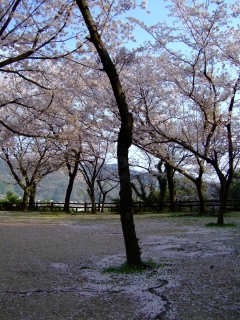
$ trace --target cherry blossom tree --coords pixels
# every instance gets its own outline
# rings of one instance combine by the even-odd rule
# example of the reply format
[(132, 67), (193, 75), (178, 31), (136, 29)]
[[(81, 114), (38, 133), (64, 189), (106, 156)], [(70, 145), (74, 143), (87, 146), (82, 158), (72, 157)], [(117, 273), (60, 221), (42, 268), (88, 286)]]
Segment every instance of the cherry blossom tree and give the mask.
[[(133, 220), (132, 203), (132, 195), (130, 179), (130, 175), (128, 157), (128, 150), (131, 145), (132, 139), (132, 135), (133, 119), (128, 106), (121, 82), (114, 64), (109, 54), (109, 51), (107, 45), (110, 45), (111, 39), (105, 44), (102, 39), (102, 35), (108, 19), (104, 21), (104, 25), (98, 25), (97, 21), (94, 20), (87, 2), (83, 0), (75, 0), (78, 6), (84, 19), (87, 28), (90, 35), (88, 39), (94, 46), (98, 54), (104, 70), (110, 82), (118, 108), (121, 121), (121, 125), (118, 136), (118, 150), (117, 154), (118, 158), (118, 166), (120, 182), (120, 213), (125, 244), (128, 265), (133, 266), (142, 266), (142, 263), (140, 255), (140, 250)], [(106, 1), (100, 11), (104, 19), (109, 17), (110, 10), (114, 2), (111, 3)], [(130, 8), (131, 4), (125, 1), (124, 4), (116, 8), (118, 11), (122, 9)]]
[[(179, 108), (174, 106), (177, 100), (181, 103), (176, 92), (170, 98), (168, 94), (169, 86), (167, 87), (163, 80), (160, 87), (157, 81), (159, 76), (158, 69), (155, 68), (156, 61), (156, 57), (149, 57), (142, 56), (137, 59), (135, 63), (130, 67), (131, 71), (126, 75), (129, 91), (128, 95), (132, 98), (131, 104), (133, 112), (135, 116), (135, 122), (133, 139), (134, 145), (164, 162), (168, 180), (168, 186), (171, 205), (173, 211), (177, 211), (177, 200), (173, 177), (175, 170), (184, 175), (194, 183), (198, 191), (200, 202), (200, 212), (206, 215), (206, 207), (202, 187), (202, 179), (204, 171), (204, 160), (199, 160), (190, 152), (177, 144), (166, 139), (159, 128), (161, 123), (161, 117), (169, 119), (169, 121), (165, 127), (165, 133), (171, 128), (172, 132), (177, 132), (180, 128), (178, 122), (180, 118)], [(170, 119), (173, 121), (170, 128)], [(185, 113), (184, 117), (187, 119), (188, 117)]]
[(43, 139), (32, 138), (9, 135), (7, 132), (2, 143), (1, 158), (6, 162), (9, 167), (12, 176), (19, 185), (24, 190), (23, 203), (23, 210), (27, 210), (28, 202), (30, 207), (34, 205), (37, 187), (42, 178), (46, 176), (46, 175), (59, 169), (62, 164), (63, 160), (59, 157), (59, 153), (51, 142), (46, 141)]
[[(1, 108), (9, 108), (3, 112), (8, 113), (12, 116), (0, 118), (0, 124), (16, 133), (20, 133), (24, 135), (32, 135), (37, 134), (33, 127), (29, 128), (31, 123), (39, 126), (39, 118), (51, 105), (54, 95), (53, 91), (54, 87), (51, 61), (57, 62), (60, 58), (64, 58), (70, 53), (78, 49), (80, 45), (77, 42), (77, 33), (73, 31), (73, 12), (75, 1), (60, 1), (62, 0), (51, 1), (45, 0), (41, 1), (21, 0), (5, 1), (1, 1), (0, 22), (0, 40), (1, 44), (0, 59), (0, 84), (2, 94), (0, 100), (0, 104)], [(21, 114), (25, 129), (24, 131), (17, 120), (15, 122), (15, 112), (18, 116)], [(26, 125), (27, 119), (30, 119), (27, 128)], [(26, 129), (32, 129), (29, 133)]]
[(155, 87), (159, 85), (159, 95), (154, 98), (158, 101), (157, 107), (152, 106), (147, 112), (146, 116), (150, 119), (148, 133), (152, 130), (159, 133), (159, 142), (170, 143), (176, 143), (195, 155), (201, 165), (205, 162), (213, 167), (218, 177), (221, 187), (218, 223), (224, 223), (223, 216), (225, 212), (227, 194), (234, 172), (239, 160), (238, 134), (236, 128), (239, 120), (238, 101), (238, 96), (240, 80), (239, 75), (239, 35), (237, 23), (239, 12), (236, 5), (229, 5), (224, 2), (208, 1), (195, 2), (173, 0), (169, 6), (170, 14), (176, 20), (175, 24), (160, 23), (150, 28), (142, 25), (153, 37), (154, 41), (148, 44), (148, 50), (152, 49), (155, 70)]

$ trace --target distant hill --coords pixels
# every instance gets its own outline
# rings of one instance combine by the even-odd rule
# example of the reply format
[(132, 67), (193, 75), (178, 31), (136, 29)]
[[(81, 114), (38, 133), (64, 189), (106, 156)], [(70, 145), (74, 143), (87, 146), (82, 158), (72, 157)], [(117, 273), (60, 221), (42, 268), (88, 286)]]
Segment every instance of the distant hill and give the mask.
[[(52, 173), (43, 178), (39, 186), (37, 191), (36, 200), (52, 200), (55, 202), (64, 202), (66, 191), (68, 184), (68, 176), (60, 171)], [(85, 201), (85, 200), (89, 202), (85, 184), (76, 178), (71, 196), (71, 201), (80, 202)]]
[[(52, 200), (55, 202), (63, 202), (65, 198), (65, 195), (68, 183), (68, 176), (61, 171), (57, 171), (46, 176), (42, 180), (38, 187), (36, 198), (36, 200)], [(7, 192), (10, 191), (22, 198), (23, 192), (19, 185), (15, 181), (10, 175), (10, 171), (6, 163), (0, 158), (0, 198), (4, 198)], [(87, 197), (86, 187), (84, 183), (76, 179), (71, 197), (71, 201), (76, 201), (78, 202), (86, 200), (88, 201)]]
[(18, 184), (16, 184), (14, 180), (10, 175), (9, 173), (10, 173), (9, 169), (6, 163), (1, 159), (0, 160), (0, 198), (4, 198), (6, 194), (6, 192), (10, 191), (20, 197), (22, 197), (23, 192), (22, 191)]
[[(55, 202), (64, 202), (65, 196), (66, 191), (68, 183), (68, 176), (63, 172), (59, 170), (44, 177), (40, 183), (37, 190), (36, 200), (52, 200)], [(0, 198), (4, 198), (7, 192), (10, 191), (22, 198), (23, 195), (23, 191), (11, 176), (9, 168), (5, 162), (0, 158)], [(71, 201), (80, 202), (86, 201), (89, 202), (90, 200), (87, 193), (87, 188), (85, 183), (76, 178), (75, 181), (71, 197)], [(110, 196), (113, 198), (117, 198), (119, 193), (118, 189), (111, 191)], [(110, 170), (117, 170), (117, 165), (109, 165)]]

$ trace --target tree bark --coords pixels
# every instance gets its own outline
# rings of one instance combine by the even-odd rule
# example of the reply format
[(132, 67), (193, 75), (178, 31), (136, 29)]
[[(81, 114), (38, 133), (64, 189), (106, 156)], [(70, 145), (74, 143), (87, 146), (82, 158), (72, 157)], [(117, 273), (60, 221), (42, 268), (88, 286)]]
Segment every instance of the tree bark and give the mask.
[(217, 224), (224, 224), (224, 214), (226, 213), (226, 209), (227, 191), (227, 186), (225, 177), (221, 176), (220, 178), (219, 176), (220, 182), (220, 189), (219, 200), (220, 202), (218, 215)]
[[(217, 224), (223, 224), (224, 222), (224, 215), (226, 212), (226, 207), (227, 197), (230, 185), (232, 181), (234, 173), (234, 150), (232, 136), (232, 126), (231, 121), (229, 121), (227, 125), (226, 126), (227, 131), (228, 149), (228, 156), (229, 166), (227, 174), (224, 176), (219, 169), (218, 175), (220, 182), (220, 204), (218, 217)], [(231, 119), (234, 103), (238, 88), (239, 88), (240, 78), (240, 74), (239, 76), (234, 87), (233, 94), (229, 107), (229, 120), (232, 120)], [(216, 158), (217, 160), (217, 155)]]
[(68, 186), (66, 192), (64, 206), (63, 210), (68, 213), (70, 212), (70, 207), (69, 205), (72, 191), (74, 183), (75, 178), (77, 174), (78, 166), (79, 162), (80, 152), (76, 153), (76, 159), (74, 163), (74, 167), (72, 172), (71, 169), (71, 167), (69, 163), (67, 162), (68, 171), (69, 175), (69, 179)]
[(225, 194), (224, 187), (223, 189), (221, 185), (220, 194), (220, 203), (218, 215), (217, 224), (223, 224), (224, 222), (224, 215), (226, 212), (226, 203)]
[[(167, 187), (167, 179), (165, 173), (162, 169), (163, 161), (164, 160), (160, 160), (157, 167), (158, 171), (160, 175), (157, 176), (157, 181), (158, 179), (160, 193), (159, 196), (159, 211), (162, 211), (163, 209), (163, 203), (165, 199), (166, 195)], [(163, 174), (164, 173), (163, 177), (161, 174)]]
[(205, 199), (203, 192), (203, 189), (202, 180), (203, 179), (199, 178), (195, 180), (195, 183), (197, 190), (200, 203), (200, 210), (199, 214), (202, 215), (207, 215), (207, 211)]
[(27, 211), (28, 200), (29, 198), (29, 194), (28, 190), (25, 189), (24, 192), (22, 204), (22, 210)]
[(71, 175), (69, 178), (68, 186), (66, 192), (65, 198), (63, 211), (69, 213), (70, 211), (70, 204), (69, 206), (72, 191), (74, 182), (74, 177)]
[(96, 206), (95, 197), (95, 193), (94, 184), (90, 187), (89, 188), (89, 194), (91, 201), (92, 206), (91, 211), (92, 214), (96, 214)]
[(35, 206), (35, 202), (36, 190), (37, 186), (36, 182), (33, 182), (33, 183), (30, 189), (29, 196), (29, 208), (30, 210), (34, 210)]
[(97, 51), (103, 65), (104, 70), (109, 78), (118, 107), (121, 120), (121, 125), (118, 138), (117, 157), (118, 155), (118, 168), (120, 183), (120, 212), (123, 234), (125, 243), (127, 262), (128, 266), (142, 266), (140, 247), (139, 247), (134, 225), (132, 207), (132, 193), (130, 179), (130, 174), (128, 156), (128, 150), (132, 142), (132, 135), (133, 121), (132, 116), (129, 111), (124, 92), (114, 64), (113, 63), (97, 29), (96, 24), (93, 19), (85, 0), (75, 0), (82, 14), (90, 34), (89, 40), (93, 43)]
[(173, 212), (177, 212), (177, 199), (175, 186), (173, 176), (174, 178), (174, 171), (172, 167), (168, 164), (166, 163), (165, 165), (167, 174), (168, 186), (169, 191), (169, 195), (171, 207), (171, 211)]
[(220, 170), (216, 163), (214, 167), (218, 175), (219, 180), (220, 184), (220, 188), (219, 199), (220, 202), (218, 215), (217, 224), (224, 224), (224, 214), (226, 213), (226, 209), (227, 197), (229, 189), (232, 179), (234, 171), (233, 168), (233, 162), (230, 162), (228, 173), (229, 174), (224, 175)]

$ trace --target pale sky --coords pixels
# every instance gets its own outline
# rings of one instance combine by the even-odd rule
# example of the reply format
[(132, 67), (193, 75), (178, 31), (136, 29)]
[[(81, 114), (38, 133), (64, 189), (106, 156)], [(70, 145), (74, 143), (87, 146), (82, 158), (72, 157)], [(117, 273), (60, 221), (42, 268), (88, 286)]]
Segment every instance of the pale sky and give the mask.
[[(143, 22), (148, 26), (154, 25), (158, 22), (163, 22), (167, 20), (168, 24), (171, 19), (175, 19), (168, 16), (170, 10), (165, 7), (171, 4), (171, 0), (163, 1), (165, 0), (148, 0), (147, 3), (147, 9), (145, 10), (138, 8), (127, 12), (126, 16), (132, 16)], [(152, 38), (144, 30), (139, 27), (138, 29), (137, 27), (134, 33), (137, 41), (137, 44), (133, 43), (134, 44), (129, 44), (130, 47), (136, 47), (140, 44), (147, 40), (149, 40)], [(224, 2), (228, 4), (233, 3), (237, 0), (224, 0)], [(151, 11), (148, 15), (147, 11)], [(204, 3), (204, 0), (199, 1), (203, 1)]]
[[(142, 10), (144, 9), (139, 8), (129, 11), (128, 10), (127, 16), (132, 16), (143, 22), (148, 26), (154, 25), (155, 24), (160, 21), (162, 22), (171, 19), (168, 17), (169, 11), (165, 8), (167, 5), (169, 3), (162, 0), (148, 0), (147, 5), (147, 10)], [(139, 26), (135, 31), (134, 33), (137, 41), (137, 44), (133, 44), (133, 47), (136, 47), (138, 43), (139, 44), (151, 38), (147, 33), (147, 32), (142, 29)], [(148, 10), (151, 13), (147, 13)]]
[(159, 0), (148, 0), (147, 5), (147, 11), (151, 11), (149, 15), (145, 10), (139, 8), (131, 11), (135, 14), (133, 15), (138, 17), (138, 19), (143, 21), (149, 26), (158, 22), (159, 21), (163, 21), (168, 19), (167, 15), (168, 13), (168, 9), (164, 8), (167, 6), (168, 2), (163, 1)]

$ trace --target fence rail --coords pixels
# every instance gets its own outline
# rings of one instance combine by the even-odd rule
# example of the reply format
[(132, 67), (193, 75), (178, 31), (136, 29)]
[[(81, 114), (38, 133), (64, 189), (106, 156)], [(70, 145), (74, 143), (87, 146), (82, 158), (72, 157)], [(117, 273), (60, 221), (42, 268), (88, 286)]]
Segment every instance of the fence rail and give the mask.
[[(171, 211), (171, 206), (170, 202), (146, 202), (138, 201), (133, 203), (133, 209), (135, 213), (140, 212), (156, 212)], [(29, 205), (27, 209), (31, 211), (63, 211), (64, 204), (59, 202), (59, 203), (51, 201), (53, 202), (37, 202), (33, 204)], [(189, 212), (198, 211), (200, 206), (200, 201), (182, 201), (177, 201), (177, 207), (178, 211), (184, 211)], [(119, 204), (115, 202), (108, 202), (104, 204), (104, 208), (101, 203), (96, 203), (96, 210), (99, 212), (118, 212), (119, 208)], [(77, 212), (91, 212), (92, 208), (92, 203), (88, 202), (75, 203), (71, 202), (70, 205), (70, 209)], [(12, 211), (13, 210), (15, 211), (22, 210), (22, 203), (0, 203), (0, 210)], [(231, 200), (227, 201), (227, 211), (240, 211), (240, 199), (238, 200)], [(219, 200), (207, 200), (205, 201), (208, 211), (215, 212), (219, 207)]]

